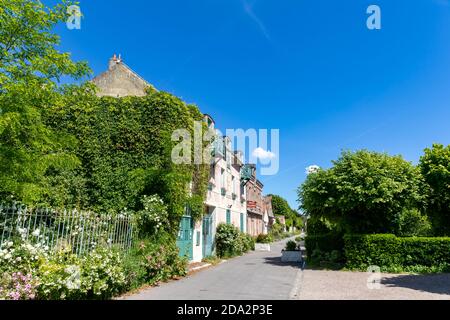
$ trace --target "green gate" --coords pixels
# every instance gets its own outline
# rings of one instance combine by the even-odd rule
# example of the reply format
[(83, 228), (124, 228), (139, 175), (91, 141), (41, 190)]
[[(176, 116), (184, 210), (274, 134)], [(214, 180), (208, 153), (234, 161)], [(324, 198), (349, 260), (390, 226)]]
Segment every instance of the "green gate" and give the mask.
[(181, 219), (179, 231), (176, 244), (179, 249), (179, 257), (187, 257), (190, 262), (193, 258), (193, 224), (191, 216), (183, 216)]

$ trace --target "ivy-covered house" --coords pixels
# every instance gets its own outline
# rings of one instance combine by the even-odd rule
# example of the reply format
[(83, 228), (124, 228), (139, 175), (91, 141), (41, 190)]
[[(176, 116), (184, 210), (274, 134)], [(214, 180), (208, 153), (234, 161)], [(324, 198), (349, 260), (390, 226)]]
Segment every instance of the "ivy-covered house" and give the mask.
[[(247, 232), (247, 209), (246, 188), (241, 177), (243, 171), (246, 167), (243, 163), (242, 154), (232, 150), (229, 137), (217, 136), (212, 152), (212, 161), (210, 167), (209, 182), (205, 202), (205, 211), (203, 217), (196, 222), (191, 216), (187, 205), (186, 214), (181, 218), (177, 241), (177, 245), (180, 250), (180, 255), (187, 256), (190, 261), (197, 262), (215, 253), (214, 239), (217, 226), (221, 223), (233, 224), (243, 232)], [(109, 62), (108, 70), (95, 77), (92, 81), (98, 88), (97, 96), (109, 96), (118, 98), (128, 96), (145, 96), (149, 89), (157, 91), (154, 87), (125, 64), (120, 56), (114, 55)], [(210, 128), (214, 129), (215, 123), (211, 116), (204, 114), (204, 120)]]

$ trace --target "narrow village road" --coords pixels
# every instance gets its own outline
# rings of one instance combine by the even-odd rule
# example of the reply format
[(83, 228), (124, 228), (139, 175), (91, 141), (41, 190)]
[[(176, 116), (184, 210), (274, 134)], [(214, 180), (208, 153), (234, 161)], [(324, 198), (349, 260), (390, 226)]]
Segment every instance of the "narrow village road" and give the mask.
[(232, 259), (217, 266), (199, 272), (181, 280), (170, 282), (157, 287), (144, 290), (139, 293), (125, 297), (122, 299), (137, 300), (156, 300), (160, 299), (169, 300), (250, 300), (256, 299), (277, 300), (284, 300), (293, 299), (298, 290), (298, 285), (301, 275), (301, 265), (297, 263), (288, 264), (280, 262), (281, 251), (288, 239), (271, 245), (271, 252), (252, 252), (244, 256)]

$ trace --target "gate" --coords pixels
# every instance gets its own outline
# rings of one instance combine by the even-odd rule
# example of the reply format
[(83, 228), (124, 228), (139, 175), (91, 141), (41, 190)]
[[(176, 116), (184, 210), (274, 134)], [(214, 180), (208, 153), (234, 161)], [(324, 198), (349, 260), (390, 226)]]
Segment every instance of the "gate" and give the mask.
[(190, 262), (193, 258), (193, 227), (192, 218), (189, 216), (184, 216), (181, 218), (179, 231), (176, 244), (179, 249), (179, 257), (187, 257)]

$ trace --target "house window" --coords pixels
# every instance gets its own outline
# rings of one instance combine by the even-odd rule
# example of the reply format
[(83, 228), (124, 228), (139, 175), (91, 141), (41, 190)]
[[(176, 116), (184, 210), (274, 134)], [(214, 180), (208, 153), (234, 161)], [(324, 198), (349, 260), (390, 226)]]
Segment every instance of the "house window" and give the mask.
[(234, 194), (236, 194), (236, 189), (235, 178), (236, 177), (232, 176), (232, 189)]
[(227, 208), (226, 215), (226, 222), (227, 224), (231, 224), (231, 211), (228, 209)]
[(225, 170), (223, 169), (221, 169), (221, 188), (225, 188)]

